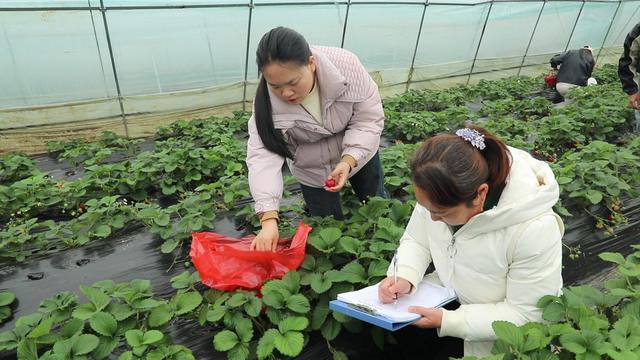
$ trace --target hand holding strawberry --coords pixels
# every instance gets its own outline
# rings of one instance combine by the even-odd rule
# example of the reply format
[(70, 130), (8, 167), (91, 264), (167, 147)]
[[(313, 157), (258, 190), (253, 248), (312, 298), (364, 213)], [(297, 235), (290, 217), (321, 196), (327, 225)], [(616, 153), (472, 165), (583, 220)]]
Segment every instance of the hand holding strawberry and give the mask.
[(324, 187), (325, 190), (331, 192), (339, 192), (344, 186), (351, 170), (350, 164), (341, 161), (330, 174), (328, 178), (325, 180)]

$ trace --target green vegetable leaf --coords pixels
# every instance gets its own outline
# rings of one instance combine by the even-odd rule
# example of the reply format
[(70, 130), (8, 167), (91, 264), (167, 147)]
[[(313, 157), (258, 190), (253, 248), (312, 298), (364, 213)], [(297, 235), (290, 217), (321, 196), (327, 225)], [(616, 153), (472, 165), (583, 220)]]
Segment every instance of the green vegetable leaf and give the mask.
[(127, 342), (130, 346), (134, 348), (139, 347), (142, 345), (144, 333), (141, 330), (137, 329), (134, 329), (126, 331), (125, 336)]
[(78, 336), (76, 340), (72, 346), (72, 353), (75, 355), (83, 355), (87, 354), (97, 348), (99, 341), (98, 337), (94, 335), (90, 334), (83, 334)]
[(90, 318), (96, 311), (95, 306), (90, 303), (86, 303), (88, 304), (83, 304), (76, 307), (76, 309), (72, 312), (72, 316), (75, 318), (82, 320), (86, 320)]
[(319, 301), (317, 305), (314, 307), (311, 320), (311, 328), (314, 330), (319, 330), (324, 323), (330, 311), (328, 304), (328, 301)]
[(560, 343), (569, 351), (576, 354), (584, 354), (587, 350), (587, 345), (586, 340), (583, 335), (576, 331), (569, 333), (560, 336)]
[(281, 336), (279, 332), (275, 329), (268, 329), (259, 340), (257, 348), (257, 357), (261, 360), (266, 358), (271, 355), (275, 346), (275, 341), (276, 337)]
[(115, 349), (119, 343), (118, 338), (100, 337), (98, 346), (93, 350), (92, 354), (93, 358), (98, 359), (103, 359), (108, 357)]
[(491, 324), (497, 337), (518, 349), (522, 348), (524, 341), (524, 336), (521, 329), (515, 325), (509, 322), (505, 321), (495, 321)]
[(170, 321), (173, 318), (174, 314), (171, 308), (167, 304), (163, 304), (159, 306), (152, 309), (147, 319), (150, 327), (155, 328), (163, 325)]
[(0, 292), (0, 306), (6, 306), (12, 303), (15, 299), (15, 294), (11, 293), (12, 292), (2, 291), (4, 292)]
[(227, 311), (227, 307), (223, 305), (215, 304), (217, 305), (210, 306), (208, 310), (207, 311), (207, 321), (215, 323), (216, 322), (223, 318)]
[(84, 321), (76, 318), (72, 318), (64, 325), (61, 332), (61, 336), (65, 339), (68, 339), (80, 333), (83, 329), (84, 325)]
[(101, 224), (96, 227), (93, 232), (95, 236), (104, 238), (105, 237), (109, 236), (111, 233), (111, 227), (107, 225), (103, 224)]
[(262, 303), (261, 299), (260, 299), (255, 296), (250, 296), (247, 303), (245, 304), (244, 309), (247, 314), (248, 315), (252, 317), (258, 317), (262, 308)]
[(310, 283), (311, 288), (318, 294), (321, 294), (329, 290), (333, 284), (331, 280), (323, 276), (322, 274), (318, 273), (314, 273), (310, 275), (311, 280)]
[(281, 334), (275, 337), (275, 345), (276, 349), (284, 355), (293, 357), (301, 353), (303, 347), (304, 339), (302, 332), (290, 331), (284, 334)]
[(235, 328), (238, 336), (242, 342), (247, 343), (253, 338), (253, 327), (252, 322), (248, 319), (245, 318), (238, 321)]
[(311, 308), (309, 301), (304, 295), (300, 294), (295, 294), (286, 299), (287, 308), (295, 312), (304, 314), (309, 312)]
[(231, 349), (238, 344), (240, 340), (239, 340), (237, 335), (233, 332), (229, 330), (223, 330), (215, 335), (213, 341), (214, 348), (218, 351), (227, 351)]
[(327, 318), (323, 325), (321, 327), (321, 333), (326, 340), (330, 341), (335, 339), (339, 334), (341, 330), (342, 326), (339, 322), (334, 319), (330, 317), (331, 318)]
[(96, 312), (90, 319), (90, 325), (93, 330), (100, 334), (105, 336), (112, 337), (116, 333), (117, 327), (117, 322), (111, 314), (103, 312)]
[(157, 330), (150, 330), (146, 332), (145, 332), (142, 339), (142, 344), (145, 345), (149, 345), (157, 342), (162, 340), (164, 336), (163, 333)]
[(227, 306), (233, 308), (241, 306), (247, 302), (248, 300), (247, 295), (244, 293), (235, 293), (227, 302)]
[(95, 311), (102, 311), (108, 305), (110, 301), (110, 297), (101, 290), (90, 287), (84, 286), (80, 286), (80, 288), (83, 293), (95, 307)]
[(190, 312), (200, 305), (202, 301), (202, 297), (199, 292), (192, 291), (184, 293), (177, 295), (174, 300), (176, 311), (176, 315), (182, 315)]
[(367, 279), (366, 272), (363, 266), (356, 260), (354, 260), (343, 267), (340, 272), (344, 274), (345, 278), (344, 280), (351, 283), (365, 283)]
[(287, 317), (282, 320), (278, 326), (280, 333), (284, 334), (289, 331), (301, 331), (306, 329), (309, 324), (308, 318), (304, 317)]
[(52, 325), (53, 325), (55, 319), (52, 317), (49, 318), (44, 320), (37, 326), (27, 334), (27, 338), (31, 339), (35, 339), (41, 337), (50, 333)]
[(242, 343), (240, 343), (237, 345), (228, 352), (228, 359), (231, 360), (246, 360), (249, 358), (250, 352), (249, 348), (246, 344)]

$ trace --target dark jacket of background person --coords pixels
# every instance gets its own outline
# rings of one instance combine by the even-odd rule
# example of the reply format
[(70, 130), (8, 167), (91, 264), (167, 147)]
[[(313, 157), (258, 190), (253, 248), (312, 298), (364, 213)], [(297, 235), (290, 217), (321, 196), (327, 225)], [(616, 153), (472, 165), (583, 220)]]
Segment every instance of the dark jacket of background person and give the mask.
[(639, 61), (640, 53), (640, 22), (628, 33), (624, 42), (624, 51), (619, 61), (618, 73), (625, 93), (630, 95), (638, 93), (640, 81), (638, 77), (640, 72), (640, 65)]
[(588, 80), (591, 76), (595, 65), (595, 61), (591, 51), (586, 48), (580, 48), (582, 49), (572, 50), (553, 56), (550, 63), (553, 68), (557, 68), (561, 64), (557, 76), (557, 82), (573, 84), (580, 86), (586, 86)]

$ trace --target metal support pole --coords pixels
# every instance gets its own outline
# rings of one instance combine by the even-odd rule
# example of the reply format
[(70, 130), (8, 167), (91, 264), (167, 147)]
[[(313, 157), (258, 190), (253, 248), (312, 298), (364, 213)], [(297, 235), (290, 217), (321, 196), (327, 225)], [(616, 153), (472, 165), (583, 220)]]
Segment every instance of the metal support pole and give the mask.
[[(104, 64), (101, 51), (97, 33), (96, 23), (95, 23), (93, 14), (93, 10), (89, 10), (89, 13), (91, 21), (94, 36), (99, 59), (100, 66), (105, 93), (108, 97), (108, 88), (105, 71)], [(88, 7), (91, 7), (90, 0), (87, 0)]]
[(481, 34), (475, 53), (469, 75), (467, 79), (466, 84), (467, 85), (469, 84), (471, 76), (472, 76), (476, 61), (482, 41), (486, 28), (488, 21), (494, 2), (493, 0), (490, 3), (490, 5), (482, 30)]
[(521, 70), (524, 64), (533, 39), (536, 33), (537, 28), (542, 14), (544, 9), (547, 2), (547, 0), (544, 0), (544, 1), (539, 13), (527, 46), (520, 65), (517, 75), (519, 76), (521, 72)]
[(247, 90), (248, 74), (249, 51), (251, 34), (252, 17), (252, 13), (254, 8), (253, 0), (250, 0), (249, 7), (249, 15), (247, 31), (247, 36), (245, 56), (244, 77), (243, 86), (243, 90), (242, 111), (246, 111)]
[(125, 136), (129, 138), (129, 133), (127, 121), (123, 104), (123, 100), (116, 67), (110, 35), (106, 15), (107, 10), (104, 6), (104, 1), (100, 0), (100, 10), (102, 14), (109, 54), (116, 87), (118, 101), (121, 112), (122, 119), (125, 131)]
[(573, 35), (578, 23), (583, 9), (586, 2), (586, 0), (583, 0), (582, 4), (575, 22), (573, 27), (566, 45), (564, 51), (565, 52), (567, 51), (571, 41)]
[(413, 55), (409, 71), (406, 85), (405, 92), (409, 90), (414, 70), (415, 60), (416, 58), (422, 31), (424, 21), (427, 8), (429, 5), (429, 0), (426, 0), (424, 4), (422, 15), (417, 36)]
[(596, 58), (596, 64), (597, 64), (602, 50), (604, 47), (609, 34), (618, 12), (621, 5), (621, 1), (618, 1), (618, 3), (616, 9), (612, 18), (611, 19), (610, 24), (608, 28), (604, 38), (602, 44), (599, 49)]
[(343, 28), (342, 38), (341, 39), (341, 43), (340, 47), (344, 49), (344, 45), (347, 27), (349, 15), (350, 6), (351, 4), (351, 0), (348, 0), (347, 5), (346, 13), (345, 16), (345, 20)]

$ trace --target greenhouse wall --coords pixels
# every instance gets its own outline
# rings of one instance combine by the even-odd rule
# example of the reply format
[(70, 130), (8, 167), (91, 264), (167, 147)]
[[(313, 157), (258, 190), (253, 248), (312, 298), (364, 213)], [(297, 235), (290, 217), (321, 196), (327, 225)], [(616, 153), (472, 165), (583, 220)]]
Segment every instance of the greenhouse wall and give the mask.
[(418, 1), (362, 1), (190, 0), (88, 0), (30, 1), (20, 0), (0, 3), (0, 134), (0, 153), (15, 151), (30, 153), (46, 152), (46, 141), (73, 137), (94, 138), (106, 129), (130, 137), (150, 136), (157, 127), (182, 118), (197, 118), (250, 108), (258, 77), (255, 61), (255, 48), (260, 37), (272, 27), (282, 25), (297, 29), (312, 44), (344, 47), (357, 54), (378, 84), (383, 97), (414, 89), (439, 88), (514, 75), (539, 75), (547, 70), (550, 56), (566, 50), (590, 44), (594, 49), (598, 64), (617, 63), (626, 33), (640, 20), (640, 1), (484, 1), (462, 0)]

